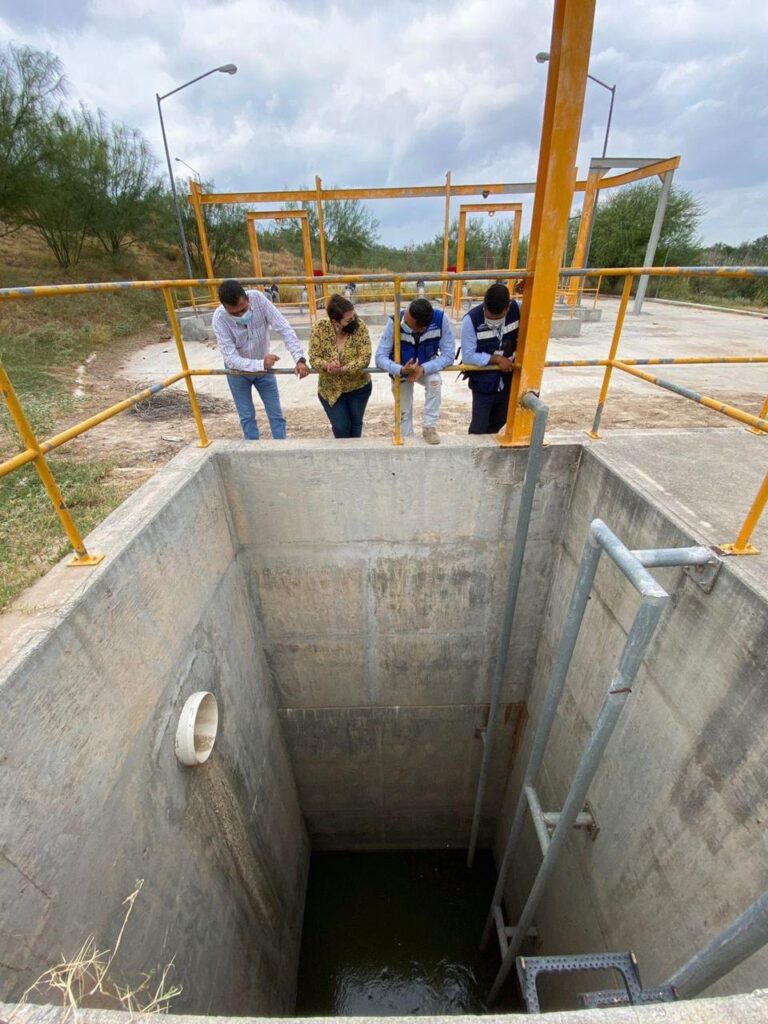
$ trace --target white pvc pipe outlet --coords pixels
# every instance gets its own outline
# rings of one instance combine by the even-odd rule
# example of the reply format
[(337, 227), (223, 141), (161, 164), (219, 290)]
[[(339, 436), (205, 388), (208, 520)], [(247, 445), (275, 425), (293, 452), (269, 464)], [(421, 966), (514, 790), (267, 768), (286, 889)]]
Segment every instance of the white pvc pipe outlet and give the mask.
[(211, 754), (216, 738), (218, 727), (218, 708), (215, 696), (211, 692), (201, 691), (193, 693), (186, 701), (180, 716), (176, 734), (175, 747), (176, 756), (181, 763), (188, 766), (196, 766), (205, 762)]

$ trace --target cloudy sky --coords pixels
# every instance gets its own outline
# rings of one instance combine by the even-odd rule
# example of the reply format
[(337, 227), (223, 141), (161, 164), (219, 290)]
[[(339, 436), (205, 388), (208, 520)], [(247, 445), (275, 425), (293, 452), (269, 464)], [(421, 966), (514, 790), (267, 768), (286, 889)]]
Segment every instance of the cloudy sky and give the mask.
[[(110, 118), (140, 128), (162, 156), (155, 98), (214, 66), (232, 61), (240, 70), (234, 77), (217, 73), (164, 102), (170, 149), (223, 191), (312, 185), (318, 173), (327, 185), (354, 186), (437, 184), (451, 168), (454, 183), (534, 179), (547, 67), (535, 63), (535, 53), (549, 48), (552, 3), (547, 0), (370, 0), (184, 0), (0, 0), (0, 44), (13, 41), (54, 51), (65, 63), (71, 100), (102, 108)], [(768, 5), (762, 0), (598, 0), (590, 73), (618, 88), (608, 155), (683, 157), (676, 180), (699, 197), (706, 210), (701, 227), (704, 242), (738, 242), (768, 233)], [(442, 202), (436, 199), (373, 203), (384, 241), (399, 243), (429, 238), (442, 228)], [(589, 82), (578, 160), (581, 172), (601, 152), (610, 96), (604, 88)]]

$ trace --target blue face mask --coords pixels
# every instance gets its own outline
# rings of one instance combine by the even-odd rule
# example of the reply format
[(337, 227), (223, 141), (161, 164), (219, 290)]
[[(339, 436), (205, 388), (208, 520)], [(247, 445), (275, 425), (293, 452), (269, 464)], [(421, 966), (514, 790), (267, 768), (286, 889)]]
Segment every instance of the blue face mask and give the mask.
[(249, 307), (242, 316), (234, 317), (235, 321), (243, 326), (247, 326), (251, 322), (253, 315), (253, 310)]

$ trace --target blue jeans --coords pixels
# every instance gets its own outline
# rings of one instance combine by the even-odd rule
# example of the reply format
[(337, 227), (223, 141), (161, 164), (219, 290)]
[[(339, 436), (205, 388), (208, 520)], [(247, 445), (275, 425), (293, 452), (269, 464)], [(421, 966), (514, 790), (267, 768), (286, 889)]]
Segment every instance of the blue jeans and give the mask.
[(366, 385), (354, 391), (343, 393), (332, 406), (319, 394), (319, 399), (331, 424), (332, 430), (335, 438), (358, 438), (362, 436), (363, 418), (367, 404), (372, 392), (372, 384), (370, 380)]
[(268, 418), (273, 439), (286, 439), (286, 421), (282, 414), (276, 377), (264, 374), (253, 376), (228, 376), (227, 380), (235, 403), (245, 439), (258, 440), (260, 435), (256, 420), (254, 404), (251, 389), (255, 388), (261, 398)]

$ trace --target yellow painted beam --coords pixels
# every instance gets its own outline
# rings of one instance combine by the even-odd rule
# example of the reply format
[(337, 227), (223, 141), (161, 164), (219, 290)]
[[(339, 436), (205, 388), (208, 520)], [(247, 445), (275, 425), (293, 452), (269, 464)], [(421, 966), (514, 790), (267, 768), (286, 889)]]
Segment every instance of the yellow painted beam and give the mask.
[(526, 280), (517, 356), (522, 368), (513, 374), (507, 425), (499, 440), (503, 446), (527, 445), (530, 441), (534, 415), (518, 403), (528, 391), (540, 392), (563, 251), (576, 179), (575, 166), (587, 78), (596, 0), (555, 0), (547, 88), (529, 252), (528, 267), (535, 275)]

